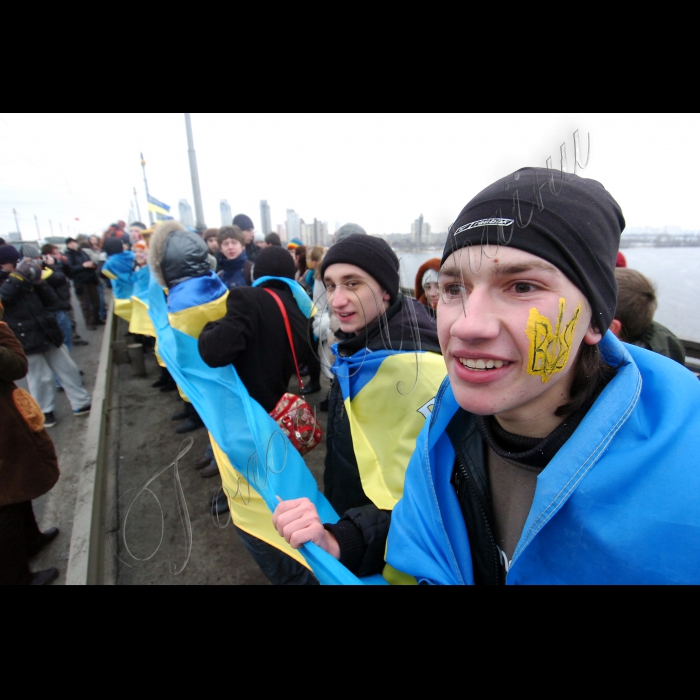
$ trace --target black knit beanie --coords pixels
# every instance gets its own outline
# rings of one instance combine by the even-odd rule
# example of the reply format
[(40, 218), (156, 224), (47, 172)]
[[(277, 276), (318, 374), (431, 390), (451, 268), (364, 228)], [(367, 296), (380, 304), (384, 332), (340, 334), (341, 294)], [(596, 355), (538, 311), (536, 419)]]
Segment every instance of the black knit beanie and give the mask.
[(238, 226), (242, 230), (247, 230), (254, 229), (254, 225), (252, 220), (247, 215), (243, 214), (238, 214), (233, 218), (232, 225)]
[(270, 246), (260, 250), (255, 260), (253, 271), (254, 278), (257, 279), (267, 276), (285, 277), (293, 280), (295, 278), (296, 266), (289, 251), (279, 246)]
[(598, 181), (542, 168), (523, 168), (494, 183), (475, 196), (463, 209), (454, 223), (450, 226), (441, 264), (457, 249), (471, 245), (507, 245), (535, 255), (553, 264), (584, 293), (592, 309), (591, 324), (603, 333), (610, 326), (616, 308), (617, 286), (614, 272), (621, 234), (626, 222), (618, 204)]
[(362, 269), (375, 279), (385, 291), (390, 294), (391, 305), (398, 299), (400, 281), (399, 274), (399, 261), (396, 255), (389, 245), (382, 239), (374, 236), (359, 234), (353, 234), (331, 246), (323, 259), (321, 267), (321, 278), (328, 266), (337, 263), (352, 264)]
[(19, 253), (15, 247), (9, 244), (0, 245), (0, 264), (12, 263), (15, 264), (19, 261), (21, 257)]

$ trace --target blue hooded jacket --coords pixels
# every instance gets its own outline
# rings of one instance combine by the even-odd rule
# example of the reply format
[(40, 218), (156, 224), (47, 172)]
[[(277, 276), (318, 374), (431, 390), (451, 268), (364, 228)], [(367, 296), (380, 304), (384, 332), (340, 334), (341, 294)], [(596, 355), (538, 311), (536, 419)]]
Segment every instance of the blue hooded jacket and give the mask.
[[(700, 576), (700, 382), (689, 370), (658, 354), (620, 342), (608, 331), (599, 346), (605, 360), (619, 369), (570, 438), (539, 475), (533, 502), (507, 574), (506, 584), (699, 584)], [(394, 509), (388, 543), (387, 562), (423, 582), (442, 584), (470, 584), (474, 583), (468, 536), (454, 489), (450, 482), (455, 454), (445, 429), (459, 407), (447, 378), (438, 391), (431, 419), (419, 436), (416, 448), (407, 470), (403, 497)]]

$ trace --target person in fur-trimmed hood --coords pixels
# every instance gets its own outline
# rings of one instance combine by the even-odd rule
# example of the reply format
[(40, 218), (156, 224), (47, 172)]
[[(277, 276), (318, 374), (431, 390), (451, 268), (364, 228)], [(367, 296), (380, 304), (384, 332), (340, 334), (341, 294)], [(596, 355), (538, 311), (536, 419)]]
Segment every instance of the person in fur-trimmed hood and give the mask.
[(424, 262), (418, 269), (415, 280), (415, 298), (429, 309), (434, 317), (439, 297), (438, 280), (438, 272), (440, 265), (440, 258), (433, 258)]

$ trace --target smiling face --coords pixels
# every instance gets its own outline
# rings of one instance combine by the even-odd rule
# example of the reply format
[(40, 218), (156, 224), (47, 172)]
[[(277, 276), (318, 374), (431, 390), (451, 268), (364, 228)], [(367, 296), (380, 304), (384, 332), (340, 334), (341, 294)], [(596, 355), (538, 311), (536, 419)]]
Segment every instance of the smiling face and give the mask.
[(438, 335), (455, 397), (462, 408), (478, 415), (494, 415), (504, 429), (519, 435), (541, 437), (548, 435), (563, 419), (554, 415), (554, 411), (568, 400), (573, 370), (580, 343), (596, 344), (602, 335), (590, 328), (591, 310), (582, 292), (554, 266), (541, 258), (517, 249), (502, 246), (482, 254), (482, 247), (462, 248), (448, 257), (440, 271), (440, 298), (437, 317)]
[(389, 305), (390, 295), (380, 287), (379, 283), (365, 271), (354, 265), (343, 263), (337, 263), (328, 266), (324, 273), (324, 282), (328, 296), (328, 302), (338, 318), (341, 330), (345, 332), (358, 334), (385, 312)]
[(226, 238), (221, 243), (221, 251), (226, 258), (226, 259), (231, 260), (237, 258), (242, 253), (244, 248), (241, 242), (233, 238)]
[(424, 285), (424, 290), (429, 306), (434, 309), (436, 308), (440, 297), (440, 293), (439, 284), (434, 282), (429, 282)]

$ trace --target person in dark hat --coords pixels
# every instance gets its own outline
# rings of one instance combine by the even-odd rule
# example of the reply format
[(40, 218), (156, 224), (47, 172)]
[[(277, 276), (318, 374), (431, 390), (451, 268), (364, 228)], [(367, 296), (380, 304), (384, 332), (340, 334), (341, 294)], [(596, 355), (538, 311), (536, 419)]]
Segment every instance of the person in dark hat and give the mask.
[(247, 254), (247, 259), (252, 262), (255, 262), (259, 249), (254, 243), (254, 238), (255, 234), (253, 220), (245, 214), (238, 214), (233, 218), (232, 225), (238, 227), (241, 231), (243, 235), (245, 243), (245, 250)]
[(341, 518), (337, 523), (322, 523), (312, 502), (308, 498), (293, 499), (280, 503), (274, 513), (274, 522), (279, 534), (295, 548), (311, 540), (337, 558), (352, 572), (362, 577), (381, 570), (392, 509), (401, 494), (404, 473), (419, 431), (423, 428), (428, 409), (444, 374), (434, 319), (417, 299), (400, 295), (399, 260), (389, 244), (380, 238), (357, 232), (342, 238), (331, 246), (322, 261), (320, 273), (328, 294), (326, 302), (316, 302), (320, 306), (328, 305), (338, 318), (340, 329), (334, 333), (340, 341), (337, 346), (339, 355), (331, 369), (335, 376), (329, 399), (324, 484), (324, 494)]
[(393, 511), (386, 562), (426, 584), (700, 584), (700, 512), (696, 506), (700, 483), (700, 384), (691, 372), (664, 356), (620, 342), (608, 329), (615, 314), (617, 289), (615, 267), (624, 219), (619, 204), (598, 181), (540, 168), (524, 168), (488, 186), (468, 203), (450, 227), (439, 274), (438, 333), (448, 375), (437, 394), (428, 428), (420, 435), (405, 480), (403, 498)]
[[(248, 393), (269, 413), (273, 410), (285, 392), (296, 370), (283, 316), (274, 298), (267, 290), (274, 290), (286, 310), (298, 364), (308, 362), (312, 352), (307, 339), (308, 320), (297, 303), (293, 288), (309, 302), (305, 291), (294, 281), (295, 267), (290, 255), (281, 247), (271, 246), (260, 251), (253, 270), (255, 280), (264, 280), (255, 286), (237, 286), (229, 289), (226, 315), (218, 321), (207, 323), (201, 331), (198, 342), (201, 358), (211, 367), (220, 367), (233, 364)], [(236, 526), (234, 514), (234, 527), (250, 553), (273, 584), (316, 584), (315, 578), (306, 568), (278, 549)], [(214, 506), (218, 512), (226, 512), (226, 494), (221, 490), (218, 503)]]

